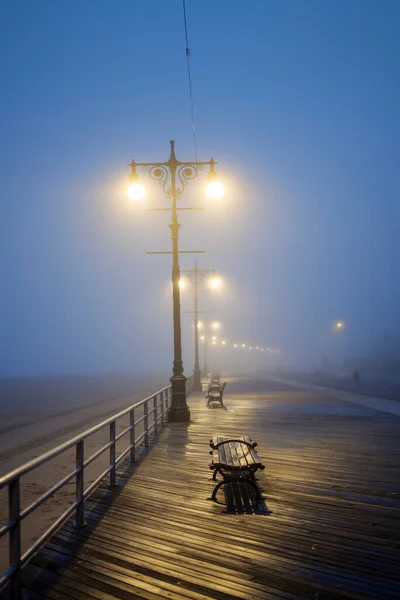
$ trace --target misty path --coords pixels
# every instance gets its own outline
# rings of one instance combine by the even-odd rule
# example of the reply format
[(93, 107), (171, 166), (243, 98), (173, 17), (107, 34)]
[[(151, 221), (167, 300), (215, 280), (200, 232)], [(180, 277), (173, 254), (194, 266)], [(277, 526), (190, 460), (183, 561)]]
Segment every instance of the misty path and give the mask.
[[(180, 598), (247, 598), (307, 600), (313, 598), (396, 600), (398, 596), (400, 553), (400, 533), (397, 516), (400, 506), (400, 450), (397, 442), (400, 429), (400, 419), (369, 408), (273, 380), (229, 377), (224, 400), (227, 410), (207, 408), (203, 392), (188, 396), (192, 422), (168, 424), (136, 464), (122, 463), (118, 471), (119, 488), (109, 489), (105, 481), (86, 505), (87, 528), (76, 530), (68, 523), (32, 561), (24, 573), (24, 587), (47, 598), (69, 589), (74, 596), (82, 592), (81, 581), (87, 582), (86, 595), (96, 597), (106, 592), (116, 598), (125, 598), (129, 594), (139, 598), (166, 596)], [(224, 506), (207, 500), (214, 486), (209, 469), (209, 440), (212, 435), (233, 436), (245, 433), (258, 442), (257, 452), (266, 468), (258, 476), (267, 510), (264, 514), (227, 514)]]

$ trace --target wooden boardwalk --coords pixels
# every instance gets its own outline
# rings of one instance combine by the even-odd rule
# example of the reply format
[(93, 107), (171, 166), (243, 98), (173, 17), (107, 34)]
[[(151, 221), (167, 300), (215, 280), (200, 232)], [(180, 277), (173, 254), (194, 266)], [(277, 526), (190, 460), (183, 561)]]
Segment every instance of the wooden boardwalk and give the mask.
[[(191, 425), (175, 424), (168, 425), (136, 465), (126, 464), (119, 474), (120, 487), (111, 491), (105, 485), (88, 501), (87, 528), (76, 531), (68, 523), (25, 570), (23, 579), (26, 598), (62, 600), (103, 600), (144, 598), (150, 600), (161, 598), (201, 600), (234, 598), (267, 600), (400, 599), (400, 418), (360, 406), (274, 383), (240, 380), (229, 384), (226, 391), (226, 409), (207, 409), (203, 394), (189, 397), (192, 420)], [(259, 443), (258, 452), (267, 469), (258, 475), (266, 503), (253, 514), (237, 514), (207, 500), (214, 488), (210, 478), (208, 444), (212, 435), (249, 435)]]

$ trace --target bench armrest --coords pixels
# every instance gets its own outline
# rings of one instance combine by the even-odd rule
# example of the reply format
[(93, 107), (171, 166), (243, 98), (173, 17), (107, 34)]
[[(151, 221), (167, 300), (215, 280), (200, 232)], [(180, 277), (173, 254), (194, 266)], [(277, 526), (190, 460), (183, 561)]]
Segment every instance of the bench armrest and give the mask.
[(210, 447), (215, 450), (219, 448), (221, 445), (232, 442), (236, 442), (239, 443), (244, 444), (250, 448), (254, 449), (257, 445), (257, 443), (255, 442), (250, 442), (252, 443), (243, 440), (237, 439), (232, 439), (234, 438), (230, 439), (227, 439), (220, 442), (216, 444), (213, 443), (213, 440), (210, 440)]

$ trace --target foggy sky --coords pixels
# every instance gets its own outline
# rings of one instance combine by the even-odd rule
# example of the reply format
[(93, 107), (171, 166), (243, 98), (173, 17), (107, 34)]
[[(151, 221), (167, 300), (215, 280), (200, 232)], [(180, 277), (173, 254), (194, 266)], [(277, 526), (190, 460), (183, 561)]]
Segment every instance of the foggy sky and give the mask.
[[(180, 206), (204, 205), (206, 210), (182, 215), (181, 249), (206, 249), (198, 258), (200, 268), (216, 268), (226, 283), (220, 297), (203, 294), (201, 306), (222, 321), (226, 339), (280, 348), (289, 357), (312, 361), (322, 356), (367, 355), (380, 349), (384, 332), (400, 332), (398, 258), (400, 254), (399, 202), (400, 5), (397, 1), (339, 0), (333, 3), (304, 0), (242, 2), (238, 0), (187, 2), (199, 160), (219, 160), (218, 171), (228, 190), (221, 202), (203, 199), (203, 183), (193, 182), (188, 187)], [(171, 370), (172, 358), (171, 256), (146, 257), (146, 250), (170, 250), (167, 213), (144, 212), (125, 198), (129, 161), (168, 160), (170, 138), (175, 139), (178, 160), (194, 159), (191, 127), (181, 0), (14, 1), (0, 3), (1, 108), (0, 113), (1, 282), (1, 375)], [(181, 295), (185, 373), (193, 367), (191, 294)], [(168, 206), (158, 185), (149, 183), (148, 206)], [(343, 337), (334, 336), (330, 328), (337, 318), (347, 323)], [(182, 255), (181, 268), (192, 268), (195, 255)]]

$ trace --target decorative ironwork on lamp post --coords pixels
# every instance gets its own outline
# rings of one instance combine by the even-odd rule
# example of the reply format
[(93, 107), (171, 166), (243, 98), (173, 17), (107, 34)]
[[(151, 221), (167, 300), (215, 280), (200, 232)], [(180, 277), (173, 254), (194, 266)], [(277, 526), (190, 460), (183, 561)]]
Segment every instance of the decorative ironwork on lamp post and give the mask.
[(196, 260), (194, 269), (188, 270), (181, 270), (181, 273), (185, 273), (192, 279), (194, 288), (194, 318), (195, 340), (195, 358), (193, 378), (193, 391), (202, 391), (201, 378), (201, 373), (199, 361), (199, 323), (198, 316), (199, 286), (205, 275), (212, 273), (215, 277), (215, 270), (211, 270), (199, 269)]
[(198, 210), (198, 208), (183, 208), (177, 207), (177, 201), (183, 194), (185, 185), (191, 180), (195, 179), (199, 173), (206, 165), (210, 167), (206, 192), (209, 197), (219, 198), (223, 193), (223, 186), (217, 179), (215, 168), (216, 163), (212, 158), (207, 162), (193, 161), (184, 162), (177, 160), (175, 153), (175, 142), (170, 140), (170, 156), (167, 162), (143, 163), (132, 161), (129, 165), (132, 170), (130, 176), (131, 198), (141, 200), (145, 194), (144, 188), (139, 182), (137, 167), (148, 173), (151, 179), (158, 181), (167, 197), (171, 200), (171, 208), (161, 208), (152, 210), (171, 210), (171, 222), (169, 226), (171, 231), (172, 247), (172, 252), (151, 252), (147, 254), (172, 254), (173, 314), (174, 350), (173, 374), (170, 379), (172, 390), (172, 400), (169, 412), (169, 421), (190, 421), (190, 413), (186, 400), (186, 378), (183, 373), (181, 334), (180, 293), (179, 284), (180, 278), (179, 253), (204, 252), (202, 251), (179, 251), (178, 243), (180, 225), (178, 219), (178, 210)]

